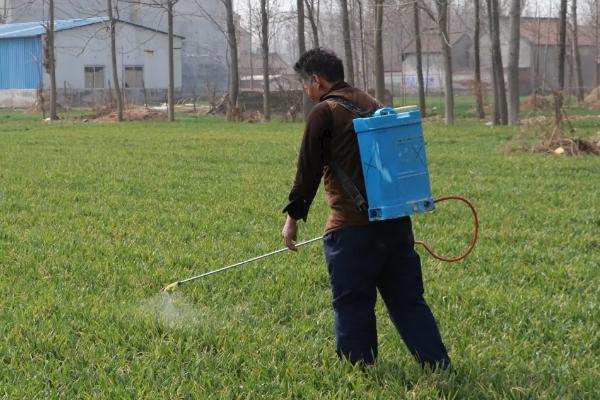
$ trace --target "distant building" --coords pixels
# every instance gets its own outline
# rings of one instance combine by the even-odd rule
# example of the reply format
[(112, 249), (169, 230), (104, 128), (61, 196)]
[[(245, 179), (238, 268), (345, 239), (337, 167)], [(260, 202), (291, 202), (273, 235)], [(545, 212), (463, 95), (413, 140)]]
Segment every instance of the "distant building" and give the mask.
[[(559, 23), (559, 18), (533, 18), (521, 17), (520, 34), (521, 38), (520, 45), (519, 73), (520, 95), (526, 95), (536, 90), (543, 93), (549, 93), (558, 89)], [(594, 30), (590, 27), (578, 26), (579, 35), (578, 42), (582, 68), (584, 90), (588, 91), (594, 87), (598, 65)], [(572, 38), (570, 27), (567, 31), (567, 57), (565, 65), (565, 85), (569, 88), (574, 88), (576, 84), (572, 62)], [(503, 65), (506, 69), (508, 65), (509, 41), (509, 21), (508, 17), (501, 17), (500, 22), (500, 36)], [(489, 35), (483, 35), (481, 47), (482, 69), (490, 70), (491, 47)]]
[[(427, 93), (441, 93), (444, 89), (444, 74), (442, 48), (441, 40), (439, 34), (435, 32), (421, 33), (421, 46), (424, 80)], [(456, 89), (469, 90), (470, 84), (473, 78), (472, 70), (474, 65), (473, 46), (473, 40), (469, 35), (463, 32), (449, 34), (449, 40), (451, 48), (454, 85)], [(391, 87), (393, 83), (395, 96), (402, 91), (413, 94), (417, 92), (418, 84), (416, 71), (417, 67), (416, 45), (414, 39), (402, 50), (401, 65), (392, 66), (386, 73), (386, 86)]]
[[(520, 33), (519, 86), (521, 95), (526, 95), (536, 91), (543, 93), (550, 93), (558, 88), (559, 19), (555, 18), (533, 18), (521, 17)], [(451, 45), (454, 89), (460, 93), (472, 93), (474, 78), (474, 45), (469, 33), (450, 33), (449, 40)], [(444, 73), (441, 41), (438, 33), (425, 33), (421, 35), (423, 71), (427, 93), (440, 93), (444, 92)], [(403, 50), (401, 56), (402, 61), (386, 65), (386, 87), (393, 87), (396, 96), (406, 93), (415, 94), (418, 86), (416, 74), (416, 52), (414, 38)], [(597, 73), (600, 69), (595, 32), (593, 27), (579, 26), (578, 46), (581, 59), (584, 91), (589, 91), (595, 86)], [(488, 33), (481, 36), (480, 44), (481, 72), (482, 80), (486, 86), (491, 87), (491, 41)], [(572, 58), (573, 51), (571, 30), (567, 29), (567, 57), (565, 65), (565, 84), (567, 88), (575, 88), (576, 84)], [(500, 20), (500, 37), (502, 58), (505, 75), (507, 74), (509, 46), (509, 19), (503, 16)]]
[[(175, 5), (174, 32), (186, 38), (181, 47), (182, 73), (182, 85), (177, 95), (181, 97), (201, 95), (207, 91), (208, 86), (215, 86), (218, 91), (227, 91), (229, 56), (227, 42), (221, 27), (216, 24), (224, 25), (225, 8), (220, 0), (179, 0)], [(112, 1), (119, 6), (118, 16), (122, 20), (164, 31), (167, 30), (166, 10), (162, 7), (153, 6), (142, 0)], [(55, 19), (89, 18), (107, 15), (106, 0), (55, 0)], [(47, 20), (47, 0), (4, 0), (0, 0), (0, 5), (6, 1), (8, 13), (7, 22), (34, 22)], [(238, 43), (238, 52), (243, 53), (249, 41), (244, 39)], [(200, 8), (200, 4), (210, 17), (209, 19)], [(162, 60), (167, 65), (166, 58)]]
[[(301, 88), (293, 68), (277, 53), (273, 52), (269, 54), (269, 65), (270, 87), (270, 91), (297, 89)], [(262, 91), (264, 86), (263, 83), (263, 63), (262, 54), (258, 53), (252, 53), (252, 57), (248, 56), (241, 58), (239, 67), (241, 90), (249, 90)]]
[[(107, 16), (82, 19), (56, 20), (55, 25), (55, 51), (57, 87), (60, 91), (59, 102), (79, 105), (108, 101), (111, 95), (112, 70), (109, 29)], [(49, 75), (44, 65), (46, 58), (44, 48), (46, 28), (42, 23), (37, 22), (0, 25), (0, 100), (0, 106), (19, 107), (31, 105), (40, 100), (40, 88), (49, 89)], [(168, 65), (164, 62), (168, 57), (167, 33), (125, 21), (118, 21), (116, 29), (119, 44), (117, 62), (122, 86), (127, 100), (146, 103), (165, 101), (168, 85)], [(175, 86), (180, 89), (182, 80), (181, 67), (181, 50), (183, 37), (175, 36)]]

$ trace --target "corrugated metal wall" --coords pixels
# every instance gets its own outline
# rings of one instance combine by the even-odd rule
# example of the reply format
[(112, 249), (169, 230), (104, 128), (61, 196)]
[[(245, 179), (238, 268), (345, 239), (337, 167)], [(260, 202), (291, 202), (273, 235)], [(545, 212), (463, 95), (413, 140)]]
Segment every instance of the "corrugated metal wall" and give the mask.
[(37, 89), (40, 85), (42, 77), (42, 51), (41, 38), (39, 37), (8, 39), (0, 39), (0, 89)]

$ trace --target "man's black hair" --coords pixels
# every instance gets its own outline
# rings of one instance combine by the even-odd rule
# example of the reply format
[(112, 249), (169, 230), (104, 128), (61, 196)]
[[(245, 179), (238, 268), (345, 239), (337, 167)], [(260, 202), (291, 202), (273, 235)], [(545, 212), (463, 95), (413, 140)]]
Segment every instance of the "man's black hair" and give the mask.
[(344, 69), (342, 61), (338, 58), (336, 54), (322, 48), (315, 48), (305, 52), (294, 65), (294, 69), (301, 79), (305, 80), (314, 74), (324, 78), (329, 82), (334, 83), (344, 80)]

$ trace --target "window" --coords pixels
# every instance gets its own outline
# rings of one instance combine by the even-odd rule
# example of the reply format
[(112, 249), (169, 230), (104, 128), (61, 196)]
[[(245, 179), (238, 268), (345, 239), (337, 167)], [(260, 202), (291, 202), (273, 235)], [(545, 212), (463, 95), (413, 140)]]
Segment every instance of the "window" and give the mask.
[(85, 89), (95, 89), (104, 88), (104, 66), (84, 66), (85, 82)]
[(140, 88), (144, 87), (143, 66), (125, 66), (125, 76), (124, 80), (125, 88)]

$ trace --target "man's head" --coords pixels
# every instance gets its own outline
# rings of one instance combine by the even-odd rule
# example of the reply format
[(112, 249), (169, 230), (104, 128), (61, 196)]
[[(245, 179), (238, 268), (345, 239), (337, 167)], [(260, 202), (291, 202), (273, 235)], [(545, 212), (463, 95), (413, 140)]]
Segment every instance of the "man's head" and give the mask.
[(295, 64), (294, 69), (302, 81), (306, 92), (313, 102), (318, 102), (321, 96), (327, 93), (332, 85), (344, 80), (344, 70), (342, 61), (332, 52), (320, 48), (316, 48), (305, 52)]

